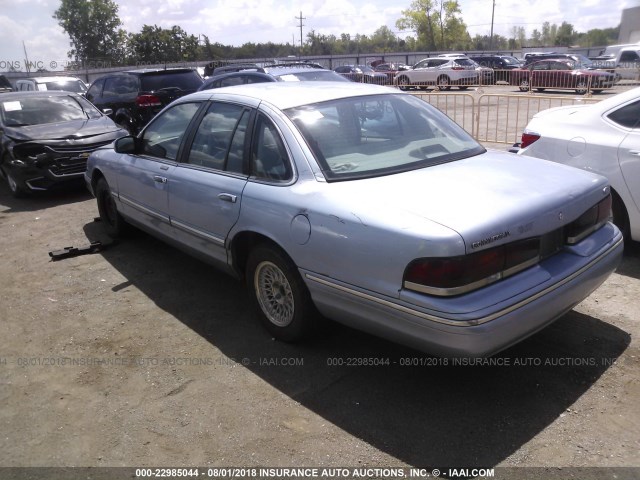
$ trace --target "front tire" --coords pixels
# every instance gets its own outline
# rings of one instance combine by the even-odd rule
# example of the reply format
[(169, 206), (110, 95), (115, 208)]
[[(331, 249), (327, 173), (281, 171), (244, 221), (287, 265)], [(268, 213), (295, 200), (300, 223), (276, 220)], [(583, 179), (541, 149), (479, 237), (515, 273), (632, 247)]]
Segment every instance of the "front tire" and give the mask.
[(284, 252), (270, 245), (262, 244), (253, 249), (249, 255), (246, 267), (246, 281), (252, 304), (258, 313), (264, 326), (276, 339), (288, 342), (295, 342), (309, 337), (316, 330), (317, 313), (309, 292), (297, 268)]
[(575, 90), (577, 94), (582, 95), (586, 94), (588, 90), (587, 82), (581, 81), (576, 84), (576, 88)]
[[(8, 168), (4, 168), (0, 165), (1, 172), (5, 178), (11, 194), (15, 198), (22, 198), (26, 197), (28, 192), (21, 186), (18, 183), (13, 176)], [(7, 164), (9, 160), (8, 154), (4, 154), (2, 164)]]
[(95, 193), (100, 219), (104, 229), (108, 236), (115, 239), (121, 237), (126, 232), (127, 226), (126, 222), (119, 212), (109, 186), (107, 182), (104, 178), (100, 178), (97, 182), (95, 189)]
[(11, 193), (14, 198), (23, 198), (27, 196), (27, 191), (22, 188), (13, 177), (11, 173), (7, 171), (5, 174), (8, 185)]

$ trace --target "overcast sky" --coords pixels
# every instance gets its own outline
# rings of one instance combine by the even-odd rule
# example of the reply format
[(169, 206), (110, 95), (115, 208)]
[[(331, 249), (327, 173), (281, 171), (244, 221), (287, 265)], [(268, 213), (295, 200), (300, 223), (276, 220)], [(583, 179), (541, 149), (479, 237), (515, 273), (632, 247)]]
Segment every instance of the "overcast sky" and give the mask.
[[(157, 25), (164, 28), (179, 25), (191, 35), (205, 34), (214, 42), (230, 45), (240, 45), (247, 42), (300, 43), (300, 37), (297, 16), (303, 15), (303, 37), (312, 29), (321, 34), (370, 34), (384, 24), (396, 32), (395, 23), (402, 11), (410, 6), (411, 0), (154, 0), (116, 0), (124, 29), (130, 32), (138, 32), (144, 24)], [(66, 61), (69, 48), (69, 39), (51, 16), (60, 4), (60, 0), (0, 0), (0, 71), (6, 70), (8, 62), (24, 62), (23, 41), (31, 63), (38, 62), (49, 69)], [(568, 21), (579, 31), (618, 26), (623, 9), (640, 5), (640, 0), (527, 0), (496, 0), (494, 26), (494, 33), (509, 37), (512, 26), (524, 26), (528, 35), (545, 21), (558, 24)], [(460, 0), (462, 15), (471, 35), (490, 33), (492, 0)], [(402, 37), (411, 33), (397, 32)]]

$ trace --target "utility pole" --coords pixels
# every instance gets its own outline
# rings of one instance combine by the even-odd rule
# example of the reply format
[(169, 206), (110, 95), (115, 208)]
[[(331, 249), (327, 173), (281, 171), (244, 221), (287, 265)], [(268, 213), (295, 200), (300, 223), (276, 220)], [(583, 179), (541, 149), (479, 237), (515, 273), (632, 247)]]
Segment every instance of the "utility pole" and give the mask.
[(493, 0), (492, 16), (491, 25), (490, 41), (489, 46), (489, 50), (492, 50), (493, 40), (494, 19), (495, 7), (495, 0)]
[(300, 54), (302, 54), (303, 43), (303, 39), (302, 35), (303, 35), (302, 31), (302, 27), (305, 25), (302, 22), (302, 20), (306, 19), (306, 17), (302, 17), (302, 13), (300, 10), (300, 17), (295, 17), (298, 21), (299, 19), (300, 37)]

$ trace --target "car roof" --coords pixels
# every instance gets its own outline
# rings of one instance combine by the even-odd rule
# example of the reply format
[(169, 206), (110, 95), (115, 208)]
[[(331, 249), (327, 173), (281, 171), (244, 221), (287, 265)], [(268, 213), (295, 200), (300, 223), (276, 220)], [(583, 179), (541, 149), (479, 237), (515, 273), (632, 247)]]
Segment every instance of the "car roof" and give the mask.
[[(630, 101), (636, 100), (640, 100), (640, 86), (635, 88), (631, 89), (600, 101), (596, 103), (589, 105), (588, 106), (596, 109), (601, 112), (605, 112), (612, 108)], [(7, 95), (9, 94), (4, 94), (2, 98)]]
[(13, 92), (3, 93), (0, 98), (2, 102), (13, 100), (17, 100), (24, 97), (52, 97), (75, 96), (80, 96), (73, 92), (54, 90), (50, 90), (46, 91), (31, 91)]
[(204, 90), (211, 89), (211, 85), (225, 79), (230, 78), (237, 78), (248, 77), (259, 78), (267, 82), (273, 82), (277, 81), (274, 76), (269, 74), (255, 71), (247, 70), (236, 72), (231, 72), (213, 76), (206, 79), (202, 85), (198, 90), (200, 91)]
[(115, 74), (131, 74), (138, 75), (151, 74), (172, 73), (176, 73), (195, 72), (195, 70), (188, 68), (168, 68), (166, 69), (162, 68), (158, 68), (154, 69), (150, 68), (151, 69), (139, 69), (129, 70), (121, 72)]
[(266, 73), (276, 76), (287, 74), (293, 74), (312, 71), (323, 70), (327, 69), (321, 69), (317, 67), (313, 66), (306, 66), (302, 65), (292, 66), (285, 66), (276, 65), (272, 66), (267, 66), (263, 67)]
[(376, 95), (383, 94), (406, 94), (396, 89), (390, 87), (350, 82), (315, 81), (313, 82), (270, 82), (226, 87), (202, 91), (182, 97), (180, 101), (192, 101), (196, 99), (213, 99), (217, 96), (226, 96), (231, 95), (259, 101), (264, 101), (282, 110), (295, 107), (354, 96)]
[(33, 80), (37, 83), (60, 82), (80, 81), (80, 79), (76, 77), (66, 76), (53, 76), (49, 77), (35, 77), (24, 79), (18, 81), (25, 80)]

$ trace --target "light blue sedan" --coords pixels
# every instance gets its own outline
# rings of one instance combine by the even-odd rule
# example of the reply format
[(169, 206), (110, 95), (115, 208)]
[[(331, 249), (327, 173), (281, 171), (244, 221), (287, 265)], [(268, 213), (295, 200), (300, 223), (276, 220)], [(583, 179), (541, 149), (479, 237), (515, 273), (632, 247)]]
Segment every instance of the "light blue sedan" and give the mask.
[(246, 281), (250, 296), (266, 328), (277, 340), (294, 341), (311, 335), (323, 316), (436, 355), (487, 356), (524, 339), (564, 314), (596, 289), (616, 268), (623, 250), (622, 234), (610, 221), (611, 192), (605, 177), (550, 162), (522, 157), (515, 163), (510, 153), (488, 152), (446, 116), (416, 97), (387, 87), (333, 82), (282, 83), (278, 82), (216, 89), (185, 96), (167, 107), (136, 137), (122, 137), (112, 149), (101, 149), (90, 156), (85, 178), (97, 201), (103, 225), (111, 236), (118, 236), (130, 223)]

